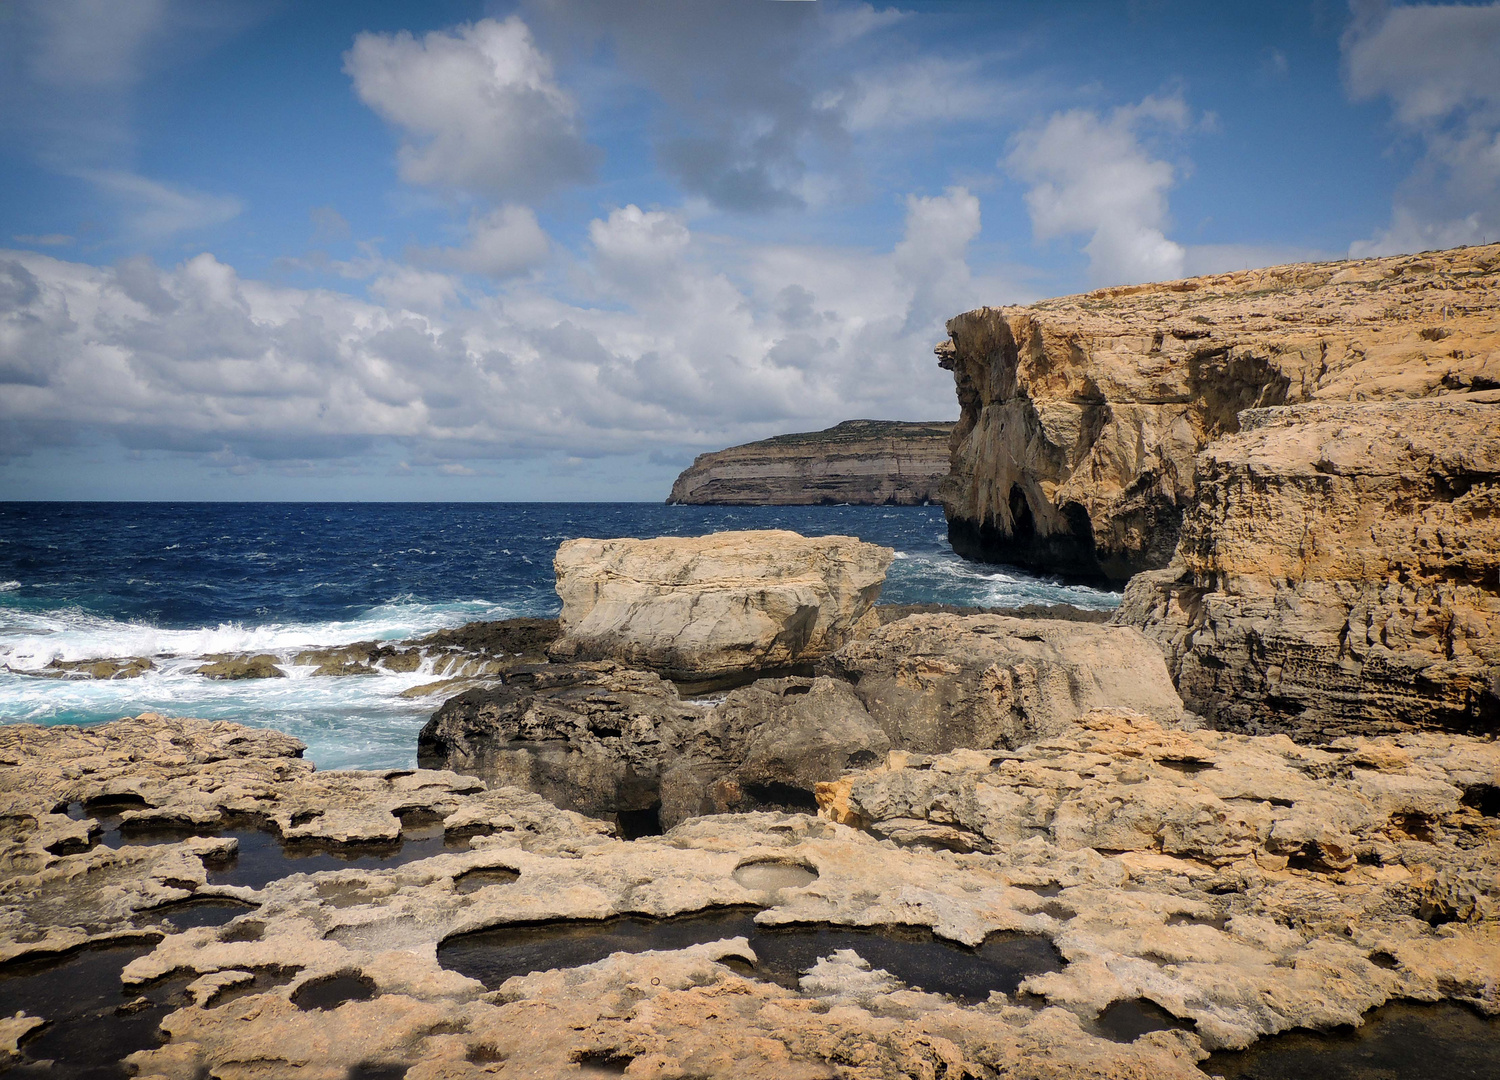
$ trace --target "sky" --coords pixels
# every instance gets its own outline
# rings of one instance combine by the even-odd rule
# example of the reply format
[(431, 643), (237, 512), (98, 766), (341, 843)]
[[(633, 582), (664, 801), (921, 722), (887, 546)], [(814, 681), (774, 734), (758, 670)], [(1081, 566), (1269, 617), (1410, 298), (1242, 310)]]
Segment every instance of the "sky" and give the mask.
[(695, 454), (783, 432), (814, 430), (851, 418), (950, 419), (958, 416), (951, 378), (931, 355), (947, 317), (978, 306), (1022, 303), (1097, 287), (1288, 262), (1424, 250), (1500, 238), (1500, 4), (1274, 3), (765, 0), (0, 0), (0, 499), (659, 500)]

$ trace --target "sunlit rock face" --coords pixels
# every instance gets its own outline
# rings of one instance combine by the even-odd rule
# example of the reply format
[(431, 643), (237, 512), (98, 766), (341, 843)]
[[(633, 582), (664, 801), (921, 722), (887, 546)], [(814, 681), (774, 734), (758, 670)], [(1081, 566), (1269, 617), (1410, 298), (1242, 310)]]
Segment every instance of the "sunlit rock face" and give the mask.
[(1197, 458), (1197, 493), (1186, 513), (1176, 562), (1168, 569), (1138, 576), (1128, 587), (1118, 621), (1138, 627), (1161, 645), (1186, 703), (1223, 727), (1252, 731), (1283, 731), (1308, 741), (1354, 733), (1436, 728), (1492, 733), (1500, 729), (1500, 391), (1424, 400), (1299, 406), (1241, 413), (1242, 432), (1215, 442)]
[(571, 540), (561, 544), (554, 560), (563, 634), (549, 649), (553, 660), (615, 660), (680, 679), (699, 680), (804, 664), (827, 655), (852, 637), (878, 597), (894, 550), (843, 536), (807, 537), (785, 530), (759, 530), (649, 539)]
[(698, 456), (675, 480), (668, 503), (728, 505), (921, 505), (936, 501), (939, 486), (949, 471), (949, 443), (954, 423), (851, 420), (822, 431), (783, 435)]
[(1500, 244), (1410, 256), (1281, 267), (1098, 291), (1019, 307), (978, 309), (948, 321), (949, 339), (938, 347), (941, 365), (953, 371), (962, 415), (953, 437), (952, 471), (940, 491), (955, 549), (966, 556), (1084, 577), (1124, 581), (1136, 572), (1166, 567), (1177, 544), (1184, 510), (1195, 494), (1194, 456), (1215, 439), (1239, 431), (1244, 409), (1310, 402), (1391, 401), (1464, 394), (1500, 387)]

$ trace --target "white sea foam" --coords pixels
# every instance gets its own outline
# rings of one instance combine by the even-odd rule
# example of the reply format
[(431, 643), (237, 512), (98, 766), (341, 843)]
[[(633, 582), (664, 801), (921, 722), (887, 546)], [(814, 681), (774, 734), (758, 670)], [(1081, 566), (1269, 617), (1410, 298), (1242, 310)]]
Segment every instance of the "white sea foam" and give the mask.
[(143, 623), (102, 618), (72, 607), (44, 612), (0, 610), (0, 664), (19, 671), (42, 669), (53, 660), (75, 660), (131, 656), (196, 658), (210, 653), (231, 652), (271, 653), (287, 659), (302, 648), (339, 645), (364, 640), (397, 640), (476, 620), (506, 618), (515, 613), (504, 606), (479, 600), (434, 604), (418, 602), (407, 596), (373, 608), (355, 619), (327, 622), (246, 624), (228, 622), (212, 628), (166, 629)]
[(18, 581), (12, 580), (10, 581), (0, 582), (0, 592), (14, 591), (20, 589), (23, 585)]

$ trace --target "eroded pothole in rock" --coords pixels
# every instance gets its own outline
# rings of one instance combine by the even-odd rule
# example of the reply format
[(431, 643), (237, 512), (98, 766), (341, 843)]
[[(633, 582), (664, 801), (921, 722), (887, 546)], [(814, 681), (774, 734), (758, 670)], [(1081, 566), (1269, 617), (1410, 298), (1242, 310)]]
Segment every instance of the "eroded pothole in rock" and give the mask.
[(121, 796), (84, 803), (67, 804), (66, 815), (77, 821), (92, 817), (101, 826), (86, 845), (74, 845), (52, 852), (64, 855), (101, 846), (111, 848), (178, 843), (195, 837), (234, 838), (238, 844), (234, 855), (209, 863), (209, 884), (260, 887), (292, 874), (349, 869), (374, 869), (394, 867), (448, 852), (468, 850), (470, 835), (445, 833), (440, 816), (419, 811), (400, 813), (402, 827), (400, 839), (391, 843), (342, 844), (329, 841), (284, 840), (270, 827), (250, 824), (227, 827), (198, 826), (157, 822), (141, 823), (121, 818), (121, 813), (147, 805), (137, 797)]
[(45, 1077), (49, 1080), (112, 1080), (132, 1075), (120, 1062), (126, 1055), (161, 1044), (158, 1028), (164, 1016), (183, 1004), (186, 978), (174, 977), (126, 990), (120, 978), (125, 965), (151, 951), (155, 943), (138, 941), (127, 944), (87, 947), (64, 955), (16, 962), (0, 967), (0, 1016), (13, 1016), (20, 1011), (47, 1021), (20, 1041), (22, 1057), (7, 1075)]
[(165, 932), (174, 932), (197, 927), (215, 927), (225, 925), (237, 917), (255, 910), (254, 905), (226, 898), (193, 898), (142, 911), (137, 916), (137, 922), (143, 925), (160, 926)]
[(1095, 1020), (1097, 1027), (1109, 1038), (1117, 1042), (1130, 1043), (1148, 1032), (1173, 1029), (1192, 1030), (1197, 1026), (1194, 1022), (1177, 1017), (1149, 999), (1141, 998), (1114, 1002), (1103, 1010)]
[(359, 972), (343, 972), (310, 980), (295, 989), (291, 995), (292, 1004), (305, 1011), (325, 1011), (334, 1009), (347, 1002), (369, 1000), (376, 996), (377, 986), (373, 980)]
[(730, 964), (742, 974), (794, 989), (819, 960), (841, 950), (852, 950), (876, 969), (883, 969), (908, 986), (953, 997), (967, 1003), (983, 1002), (995, 991), (1011, 994), (1030, 975), (1060, 970), (1065, 962), (1048, 938), (1036, 935), (996, 933), (975, 949), (941, 939), (925, 928), (901, 927), (865, 928), (809, 924), (764, 927), (753, 922), (758, 910), (733, 907), (666, 919), (626, 917), (600, 921), (571, 921), (508, 926), (456, 936), (439, 945), (439, 963), (496, 989), (510, 977), (595, 963), (614, 953), (675, 950), (734, 937), (746, 938), (756, 959)]
[(809, 864), (787, 860), (765, 859), (743, 863), (735, 869), (732, 876), (737, 883), (750, 890), (769, 892), (804, 887), (818, 878), (818, 871)]
[(454, 882), (456, 891), (461, 894), (471, 894), (489, 886), (509, 884), (518, 880), (520, 876), (519, 871), (507, 866), (491, 866), (472, 869), (455, 877)]
[(1461, 1005), (1449, 1003), (1425, 1004), (1397, 1002), (1369, 1012), (1360, 1028), (1343, 1027), (1327, 1032), (1295, 1031), (1264, 1039), (1243, 1051), (1215, 1053), (1199, 1065), (1204, 1072), (1231, 1080), (1446, 1080), (1489, 1080), (1496, 1075), (1500, 1056), (1500, 1018), (1486, 1018)]
[(294, 874), (355, 869), (378, 869), (399, 866), (447, 852), (468, 850), (468, 837), (445, 836), (440, 825), (403, 832), (401, 841), (389, 845), (348, 844), (302, 841), (285, 842), (271, 832), (254, 829), (236, 829), (211, 834), (234, 837), (238, 843), (237, 852), (225, 860), (208, 864), (208, 881), (215, 885), (235, 885), (262, 888), (271, 882)]

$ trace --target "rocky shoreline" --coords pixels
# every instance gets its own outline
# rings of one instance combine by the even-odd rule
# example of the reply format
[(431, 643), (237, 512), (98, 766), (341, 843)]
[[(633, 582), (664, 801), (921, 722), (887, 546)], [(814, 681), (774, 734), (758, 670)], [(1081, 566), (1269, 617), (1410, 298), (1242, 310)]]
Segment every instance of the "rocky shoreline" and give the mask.
[[(1388, 1001), (1450, 1001), (1500, 1016), (1500, 750), (1494, 740), (1446, 733), (1343, 738), (1319, 747), (1205, 729), (1175, 694), (1161, 652), (1132, 627), (937, 611), (872, 618), (883, 556), (848, 538), (819, 539), (822, 591), (799, 606), (776, 598), (809, 589), (795, 533), (708, 537), (673, 549), (697, 574), (670, 571), (659, 542), (614, 542), (614, 557), (589, 556), (587, 589), (574, 582), (577, 552), (560, 552), (561, 636), (542, 625), (476, 627), (450, 636), (524, 648), (433, 715), (419, 771), (318, 772), (292, 738), (235, 724), (143, 716), (93, 728), (0, 726), (0, 1002), (24, 1002), (4, 1020), (2, 1048), (23, 1071), (84, 1030), (143, 1077), (538, 1077), (564, 1075), (827, 1077), (1204, 1077), (1200, 1062), (1283, 1031), (1350, 1024)], [(760, 656), (743, 686), (712, 698), (685, 698), (659, 672), (690, 655), (649, 649), (711, 613), (690, 654), (700, 669)], [(87, 960), (104, 970), (101, 1008), (27, 1009), (26, 987)], [(608, 658), (575, 660), (568, 642), (585, 639)], [(832, 568), (873, 560), (877, 582)], [(813, 675), (775, 675), (784, 660), (812, 663)], [(655, 574), (637, 573), (643, 551), (655, 555)], [(697, 603), (663, 603), (664, 589)]]
[[(0, 725), (0, 1062), (20, 1075), (409, 1080), (614, 1074), (650, 1078), (1194, 1078), (1251, 1074), (1290, 1031), (1337, 1058), (1334, 1030), (1368, 1023), (1367, 1076), (1431, 1074), (1382, 1068), (1398, 1043), (1416, 1061), (1500, 1061), (1500, 472), (1491, 285), (1500, 247), (1250, 273), (960, 316), (948, 351), (966, 411), (955, 452), (950, 521), (1063, 569), (1134, 570), (1118, 614), (877, 605), (893, 550), (853, 539), (771, 531), (563, 543), (554, 564), (562, 614), (298, 654), (319, 677), (430, 671), (419, 693), (445, 699), (420, 734), (418, 770), (318, 771), (290, 736), (231, 723), (144, 715), (94, 727)], [(205, 656), (205, 678), (277, 678), (274, 655)], [(56, 678), (138, 678), (149, 657), (59, 664)], [(1417, 299), (1383, 324), (1372, 313), (1397, 292)]]

